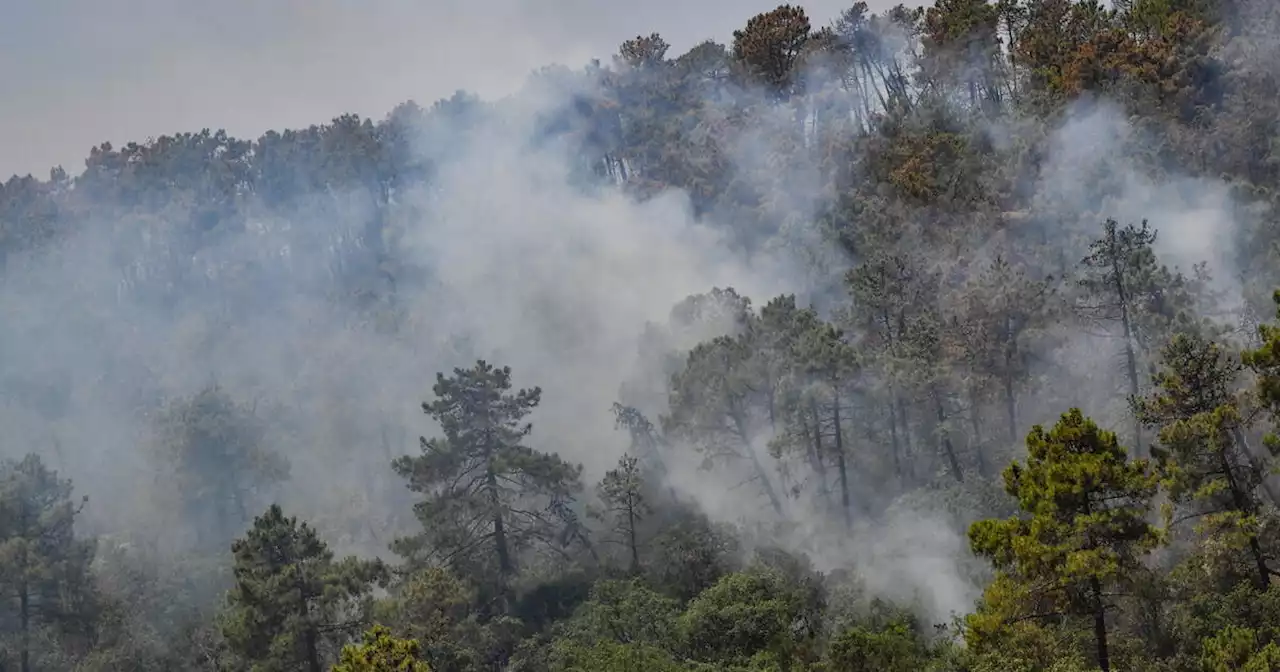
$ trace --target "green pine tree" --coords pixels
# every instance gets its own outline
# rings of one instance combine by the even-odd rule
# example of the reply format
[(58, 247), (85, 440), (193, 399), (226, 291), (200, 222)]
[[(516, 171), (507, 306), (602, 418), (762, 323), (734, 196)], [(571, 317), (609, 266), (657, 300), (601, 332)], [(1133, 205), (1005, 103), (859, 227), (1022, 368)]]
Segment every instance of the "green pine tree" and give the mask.
[(367, 596), (374, 582), (385, 583), (388, 574), (382, 563), (349, 557), (335, 562), (332, 552), (309, 525), (286, 516), (277, 504), (255, 519), (252, 528), (232, 545), (234, 584), (227, 597), (226, 611), (222, 614), (222, 631), (231, 651), (254, 672), (283, 672), (295, 670), (322, 672), (324, 659), (334, 659), (338, 645), (365, 625), (361, 599)]
[[(1090, 254), (1080, 262), (1086, 270), (1079, 283), (1085, 294), (1080, 313), (1087, 320), (1118, 325), (1122, 340), (1129, 399), (1134, 401), (1141, 395), (1142, 383), (1140, 372), (1142, 361), (1183, 326), (1192, 301), (1182, 275), (1160, 265), (1153, 249), (1157, 234), (1144, 219), (1139, 227), (1132, 224), (1122, 227), (1112, 218), (1104, 222), (1102, 236), (1090, 244)], [(1141, 422), (1135, 419), (1134, 440), (1137, 455), (1145, 455)]]
[(74, 524), (82, 503), (72, 501), (72, 483), (47, 467), (37, 454), (28, 454), (23, 460), (0, 462), (0, 634), (6, 641), (0, 649), (0, 669), (8, 668), (4, 649), (17, 648), (17, 669), (23, 672), (33, 669), (33, 657), (38, 656), (36, 634), (45, 632), (66, 636), (84, 635), (92, 626), (93, 587), (90, 567), (95, 551), (93, 542), (75, 538)]
[(1208, 535), (1206, 541), (1223, 543), (1227, 549), (1247, 549), (1259, 589), (1266, 590), (1272, 573), (1257, 532), (1258, 518), (1262, 503), (1257, 493), (1265, 475), (1246, 450), (1236, 385), (1241, 369), (1239, 361), (1227, 354), (1219, 344), (1196, 335), (1177, 335), (1162, 351), (1163, 369), (1154, 374), (1155, 391), (1136, 405), (1136, 413), (1148, 425), (1158, 428), (1160, 448), (1152, 450), (1161, 465), (1172, 499), (1187, 510), (1178, 518), (1198, 520), (1198, 530)]
[(628, 454), (619, 459), (618, 468), (607, 471), (597, 488), (597, 494), (605, 506), (602, 511), (593, 512), (594, 516), (605, 520), (614, 538), (607, 540), (625, 546), (629, 561), (629, 571), (633, 574), (641, 573), (641, 543), (638, 524), (653, 511), (645, 496), (646, 483), (637, 458)]
[[(1258, 329), (1259, 345), (1256, 349), (1242, 353), (1243, 364), (1256, 375), (1256, 387), (1255, 394), (1258, 402), (1274, 421), (1280, 418), (1280, 325), (1259, 324)], [(1280, 507), (1280, 493), (1269, 477), (1274, 475), (1273, 470), (1268, 469), (1262, 464), (1263, 460), (1246, 447), (1245, 454), (1252, 459), (1255, 467), (1261, 470), (1263, 475), (1262, 485), (1273, 505)], [(1280, 452), (1280, 435), (1273, 432), (1265, 436), (1264, 440), (1266, 447), (1273, 455)], [(1280, 316), (1280, 291), (1276, 291), (1272, 299), (1277, 305), (1277, 315)], [(1243, 437), (1238, 437), (1243, 445)]]
[(1077, 409), (1070, 410), (1049, 432), (1037, 425), (1027, 437), (1028, 457), (1025, 466), (1015, 461), (1004, 472), (1005, 490), (1018, 501), (1024, 515), (1004, 520), (989, 519), (973, 523), (968, 534), (974, 552), (991, 560), (1004, 579), (1020, 585), (1044, 607), (1038, 613), (1015, 614), (1016, 619), (1044, 615), (1086, 616), (1092, 620), (1097, 663), (1104, 672), (1111, 670), (1106, 614), (1113, 609), (1110, 590), (1131, 580), (1141, 573), (1140, 557), (1160, 541), (1160, 532), (1145, 520), (1158, 483), (1144, 460), (1129, 460), (1113, 433), (1102, 430)]
[(396, 472), (408, 480), (408, 488), (427, 497), (414, 507), (424, 529), (419, 535), (397, 540), (392, 547), (415, 564), (432, 559), (444, 562), (462, 576), (477, 579), (477, 583), (500, 588), (516, 573), (519, 554), (536, 542), (546, 545), (564, 538), (565, 528), (577, 521), (569, 506), (580, 487), (580, 469), (555, 455), (536, 452), (522, 443), (533, 429), (524, 419), (540, 403), (540, 388), (520, 389), (512, 395), (510, 367), (497, 368), (481, 360), (471, 369), (456, 369), (451, 377), (439, 373), (433, 390), (437, 400), (423, 404), (423, 410), (440, 424), (444, 437), (421, 441), (422, 455), (401, 457), (392, 464)]

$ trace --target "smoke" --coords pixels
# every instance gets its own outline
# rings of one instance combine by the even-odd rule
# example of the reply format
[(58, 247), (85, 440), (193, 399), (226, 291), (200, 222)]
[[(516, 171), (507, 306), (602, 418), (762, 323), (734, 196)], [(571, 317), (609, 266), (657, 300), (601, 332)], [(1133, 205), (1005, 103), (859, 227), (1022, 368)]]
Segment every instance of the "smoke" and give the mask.
[[(672, 190), (643, 201), (582, 179), (583, 164), (571, 139), (547, 135), (543, 123), (583, 91), (551, 76), (536, 78), (525, 91), (484, 108), (416, 127), (411, 145), (432, 178), (397, 190), (386, 241), (367, 240), (363, 225), (373, 214), (367, 196), (357, 192), (314, 193), (277, 207), (253, 203), (209, 228), (197, 242), (188, 239), (189, 215), (180, 206), (147, 213), (89, 201), (86, 224), (52, 247), (10, 258), (0, 279), (0, 351), (4, 356), (6, 453), (41, 452), (90, 498), (84, 530), (175, 553), (190, 546), (190, 523), (175, 505), (174, 474), (156, 445), (154, 420), (160, 406), (215, 384), (268, 421), (270, 450), (289, 461), (289, 479), (256, 494), (255, 507), (278, 499), (290, 513), (314, 523), (337, 551), (384, 555), (392, 537), (413, 532), (412, 501), (390, 467), (392, 458), (417, 452), (417, 436), (436, 431), (418, 405), (429, 397), (435, 373), (483, 359), (513, 367), (516, 385), (544, 388), (530, 444), (584, 465), (588, 485), (614, 466), (629, 442), (608, 411), (624, 383), (652, 377), (655, 358), (642, 354), (649, 325), (667, 323), (673, 306), (691, 294), (728, 286), (760, 303), (782, 292), (806, 292), (824, 278), (810, 266), (816, 238), (795, 227), (823, 205), (812, 167), (796, 166), (772, 183), (753, 185), (777, 199), (773, 212), (789, 221), (765, 221), (793, 238), (743, 249), (727, 228), (694, 218), (687, 194)], [(853, 540), (801, 504), (789, 504), (787, 545), (813, 553), (824, 570), (844, 566), (854, 557), (874, 587), (927, 586), (933, 613), (965, 610), (973, 592), (944, 570), (959, 536), (939, 537), (937, 520), (903, 515), (886, 524), (864, 525)], [(775, 522), (752, 485), (734, 467), (703, 471), (697, 454), (682, 446), (672, 461), (671, 485), (717, 520), (753, 526)], [(389, 246), (401, 269), (390, 301), (359, 312), (340, 300), (350, 278), (368, 270), (369, 247)], [(766, 162), (778, 152), (765, 134), (749, 133), (736, 140), (731, 154), (741, 175), (771, 175)], [(767, 464), (766, 435), (753, 446)], [(931, 556), (924, 543), (948, 546)]]
[(1109, 216), (1122, 224), (1146, 222), (1159, 232), (1155, 246), (1161, 261), (1189, 275), (1196, 264), (1206, 263), (1213, 272), (1217, 290), (1230, 296), (1237, 311), (1242, 297), (1238, 261), (1242, 218), (1247, 215), (1232, 193), (1230, 183), (1192, 175), (1181, 166), (1166, 164), (1157, 153), (1158, 139), (1152, 129), (1136, 128), (1118, 105), (1106, 100), (1076, 103), (1050, 137), (1048, 165), (1037, 187), (1037, 195), (1048, 208), (1058, 208), (1083, 238), (1097, 238), (1101, 222)]
[(674, 305), (689, 295), (717, 287), (734, 286), (747, 296), (770, 296), (795, 287), (796, 267), (785, 259), (735, 252), (724, 231), (694, 220), (686, 195), (672, 191), (640, 203), (618, 190), (585, 188), (575, 176), (580, 168), (563, 141), (531, 146), (535, 120), (562, 104), (559, 94), (535, 90), (502, 103), (494, 119), (468, 134), (466, 150), (444, 168), (430, 194), (418, 194), (429, 217), (404, 235), (405, 250), (435, 276), (432, 289), (405, 301), (409, 312), (467, 338), (472, 352), (512, 366), (519, 384), (542, 386), (545, 399), (535, 419), (535, 443), (584, 465), (590, 478), (615, 465), (624, 436), (615, 430), (609, 409), (623, 382), (645, 373), (634, 369), (646, 323), (665, 322)]
[[(290, 479), (256, 495), (316, 524), (338, 551), (384, 554), (392, 537), (413, 531), (411, 500), (390, 468), (391, 459), (417, 451), (417, 436), (435, 432), (418, 405), (429, 398), (435, 374), (482, 359), (513, 367), (516, 386), (544, 388), (530, 443), (584, 466), (588, 484), (612, 467), (629, 443), (608, 411), (625, 383), (657, 379), (658, 358), (644, 354), (650, 325), (667, 323), (673, 306), (691, 294), (729, 286), (760, 304), (781, 293), (820, 294), (845, 260), (807, 224), (833, 198), (813, 164), (775, 165), (780, 143), (806, 140), (772, 132), (790, 119), (767, 119), (732, 141), (728, 154), (739, 176), (771, 198), (761, 210), (767, 244), (743, 246), (727, 226), (695, 217), (688, 195), (673, 189), (643, 201), (582, 177), (589, 171), (570, 136), (547, 133), (547, 123), (589, 91), (551, 72), (510, 98), (414, 127), (410, 147), (431, 178), (395, 190), (384, 239), (372, 240), (365, 230), (374, 208), (361, 191), (317, 192), (281, 205), (250, 204), (191, 238), (189, 216), (177, 202), (144, 213), (85, 202), (84, 226), (58, 245), (8, 259), (0, 277), (0, 354), (3, 358), (5, 453), (41, 452), (89, 495), (88, 530), (161, 544), (186, 523), (170, 506), (174, 493), (152, 437), (155, 408), (216, 383), (270, 421), (271, 449), (289, 461)], [(1183, 269), (1208, 260), (1223, 291), (1241, 296), (1235, 259), (1239, 212), (1227, 184), (1171, 171), (1154, 175), (1133, 156), (1144, 140), (1117, 108), (1098, 103), (1072, 109), (1050, 137), (1034, 189), (1035, 233), (1060, 252), (1063, 269), (1075, 265), (1108, 215), (1123, 222), (1149, 219), (1161, 232), (1159, 253)], [(878, 519), (859, 520), (852, 533), (802, 501), (787, 501), (785, 543), (810, 553), (821, 570), (854, 565), (873, 592), (917, 601), (934, 623), (970, 609), (979, 590), (956, 512), (945, 499), (899, 501)], [(713, 519), (757, 526), (778, 522), (745, 473), (732, 468), (703, 471), (693, 451), (678, 446), (669, 485), (700, 504)], [(1112, 363), (1096, 357), (1098, 340), (1075, 335), (1055, 355), (1098, 379), (1067, 394), (1113, 398)], [(358, 291), (383, 297), (354, 310), (351, 277), (372, 277), (373, 248), (387, 248), (399, 267), (393, 285)], [(1024, 425), (1064, 410), (1053, 393), (1024, 401)], [(1034, 130), (1004, 127), (1001, 145), (1015, 146)], [(769, 436), (761, 435), (752, 446), (766, 463)]]
[(796, 267), (779, 258), (751, 256), (726, 243), (724, 231), (694, 220), (686, 195), (673, 191), (643, 202), (581, 180), (581, 163), (569, 141), (546, 137), (541, 123), (573, 96), (552, 78), (537, 78), (524, 93), (499, 102), (487, 112), (417, 129), (414, 147), (436, 171), (429, 183), (408, 186), (395, 195), (394, 255), (409, 272), (397, 279), (393, 301), (370, 312), (397, 325), (392, 330), (331, 300), (369, 257), (362, 224), (370, 218), (368, 199), (357, 193), (313, 194), (282, 208), (248, 207), (243, 221), (221, 221), (195, 245), (185, 238), (186, 214), (179, 209), (147, 216), (89, 203), (99, 214), (55, 247), (11, 258), (0, 281), (0, 345), (11, 395), (4, 409), (7, 453), (42, 452), (92, 499), (85, 518), (91, 531), (144, 536), (184, 525), (166, 513), (167, 471), (153, 448), (154, 408), (215, 383), (262, 414), (273, 428), (271, 449), (289, 460), (292, 478), (260, 499), (279, 498), (292, 512), (316, 523), (339, 549), (385, 554), (391, 535), (411, 531), (403, 484), (389, 471), (392, 458), (417, 451), (417, 436), (435, 431), (418, 406), (429, 397), (435, 374), (481, 359), (512, 366), (517, 386), (542, 386), (544, 402), (534, 417), (533, 445), (584, 465), (589, 482), (614, 465), (627, 444), (609, 411), (623, 381), (642, 375), (638, 355), (646, 324), (665, 321), (676, 302), (714, 286), (735, 286), (746, 295), (767, 297), (794, 288)]

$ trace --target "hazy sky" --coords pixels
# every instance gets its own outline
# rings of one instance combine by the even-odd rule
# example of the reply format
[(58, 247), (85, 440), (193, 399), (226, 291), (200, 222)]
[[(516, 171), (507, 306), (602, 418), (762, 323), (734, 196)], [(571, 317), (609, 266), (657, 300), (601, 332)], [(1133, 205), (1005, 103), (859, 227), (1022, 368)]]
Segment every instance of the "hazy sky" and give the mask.
[[(487, 96), (511, 90), (532, 69), (553, 61), (577, 67), (594, 57), (607, 59), (622, 41), (639, 33), (661, 32), (679, 53), (706, 37), (724, 41), (752, 15), (775, 7), (780, 0), (649, 0), (640, 3), (603, 0), (167, 0), (0, 0), (0, 167), (0, 176), (29, 172), (42, 177), (57, 163), (78, 174), (90, 146), (106, 140), (117, 143), (180, 131), (223, 128), (241, 137), (256, 137), (265, 129), (305, 126), (351, 111), (379, 119), (398, 103), (411, 98), (425, 105), (462, 88)], [(803, 3), (816, 25), (825, 25), (853, 0), (812, 0)], [(873, 8), (894, 4), (887, 0), (871, 0)]]

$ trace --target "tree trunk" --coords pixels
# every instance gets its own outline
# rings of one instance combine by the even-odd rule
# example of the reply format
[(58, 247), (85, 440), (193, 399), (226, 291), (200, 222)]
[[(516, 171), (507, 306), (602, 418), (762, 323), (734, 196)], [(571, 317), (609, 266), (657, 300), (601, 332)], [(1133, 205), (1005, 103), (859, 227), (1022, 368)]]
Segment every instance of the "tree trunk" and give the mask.
[(1090, 579), (1090, 584), (1094, 605), (1094, 634), (1099, 667), (1102, 672), (1110, 672), (1110, 666), (1105, 618), (1105, 609), (1102, 599), (1102, 592), (1099, 580), (1095, 577)]
[(972, 436), (972, 444), (977, 462), (978, 475), (986, 477), (987, 473), (987, 466), (984, 453), (981, 436), (981, 429), (979, 413), (979, 397), (976, 386), (970, 386), (970, 420)]
[(317, 643), (317, 636), (314, 629), (308, 628), (306, 633), (305, 644), (307, 651), (309, 672), (324, 672), (320, 659)]
[(781, 501), (774, 489), (773, 485), (769, 479), (766, 471), (751, 443), (746, 429), (745, 422), (739, 414), (735, 413), (732, 417), (743, 443), (744, 448), (750, 459), (754, 471), (771, 503), (772, 507), (777, 515), (782, 516), (784, 511)]
[(815, 471), (819, 478), (819, 491), (825, 505), (830, 506), (830, 495), (823, 457), (823, 448), (821, 438), (821, 422), (816, 400), (810, 397), (809, 404), (810, 415), (813, 424), (812, 429), (812, 436), (813, 440), (811, 460)]
[(767, 396), (767, 402), (771, 436), (778, 436), (777, 426), (776, 411), (775, 407), (776, 403), (776, 391), (771, 384)]
[(896, 414), (894, 411), (894, 405), (890, 401), (888, 409), (889, 413), (892, 455), (895, 473), (901, 481), (904, 477)]
[(300, 601), (299, 612), (304, 630), (304, 648), (309, 672), (324, 672), (319, 657), (316, 627), (309, 621), (309, 609), (305, 589), (299, 584)]
[(1261, 486), (1268, 497), (1274, 505), (1280, 506), (1280, 493), (1277, 493), (1271, 482), (1269, 473), (1257, 460), (1243, 432), (1238, 426), (1234, 426), (1231, 431), (1234, 439), (1244, 455), (1249, 461), (1251, 467), (1261, 473)]
[[(1135, 350), (1133, 344), (1130, 326), (1126, 308), (1122, 308), (1122, 319), (1124, 327), (1125, 341), (1126, 367), (1130, 385), (1130, 395), (1135, 398), (1139, 396), (1140, 392)], [(1143, 443), (1141, 421), (1135, 417), (1134, 425), (1135, 457), (1145, 457), (1146, 452)]]
[(898, 418), (898, 425), (902, 430), (904, 454), (906, 458), (905, 469), (908, 473), (909, 479), (913, 484), (916, 479), (916, 472), (914, 464), (912, 461), (913, 455), (911, 436), (911, 432), (908, 422), (905, 405), (901, 397), (897, 395), (895, 402)]
[(833, 401), (833, 412), (835, 443), (835, 447), (841, 490), (842, 515), (847, 529), (852, 529), (850, 502), (850, 494), (840, 412), (840, 399), (838, 391)]
[(934, 403), (936, 417), (938, 424), (940, 447), (947, 456), (953, 475), (958, 482), (964, 482), (963, 473), (953, 443), (945, 426), (946, 418), (940, 394), (935, 386), (931, 391)]
[[(1135, 398), (1139, 396), (1140, 390), (1132, 327), (1129, 312), (1129, 298), (1122, 272), (1119, 266), (1117, 245), (1114, 229), (1110, 229), (1110, 239), (1112, 266), (1112, 276), (1119, 303), (1125, 348), (1126, 366), (1131, 396)], [(1141, 421), (1134, 415), (1134, 431), (1135, 457), (1146, 457), (1142, 439)]]
[(26, 569), (24, 565), (21, 570), (24, 575), (19, 587), (20, 627), (20, 672), (30, 672), (30, 599), (28, 585), (25, 577)]
[(1014, 379), (1012, 373), (1006, 373), (1003, 380), (1004, 396), (1008, 426), (1008, 435), (1011, 445), (1016, 445), (1019, 441), (1019, 435), (1016, 408), (1016, 397), (1014, 389)]
[(631, 553), (631, 566), (630, 570), (633, 575), (640, 575), (640, 563), (637, 540), (636, 527), (635, 503), (629, 494), (627, 511), (628, 515), (628, 528), (629, 542)]
[(514, 569), (510, 554), (499, 498), (496, 474), (491, 465), (486, 472), (487, 487), (490, 504), (492, 508), (492, 522), (494, 529), (495, 550), (498, 557), (500, 574), (505, 578), (513, 573)]
[[(1225, 445), (1217, 450), (1220, 466), (1227, 483), (1234, 507), (1243, 514), (1250, 515), (1254, 513), (1252, 502), (1247, 499), (1245, 493), (1241, 490), (1233, 472), (1225, 450)], [(1267, 566), (1265, 558), (1257, 538), (1256, 534), (1250, 534), (1248, 541), (1250, 552), (1253, 556), (1258, 574), (1257, 588), (1265, 591), (1270, 586), (1270, 572)]]

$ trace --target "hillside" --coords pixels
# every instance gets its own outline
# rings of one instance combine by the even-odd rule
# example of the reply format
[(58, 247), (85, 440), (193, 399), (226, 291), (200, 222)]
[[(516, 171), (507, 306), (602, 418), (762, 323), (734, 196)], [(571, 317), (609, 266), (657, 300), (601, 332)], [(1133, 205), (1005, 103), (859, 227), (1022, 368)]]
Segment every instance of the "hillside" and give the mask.
[(600, 62), (537, 69), (517, 94), (487, 101), (463, 91), (425, 107), (407, 101), (378, 121), (347, 114), (320, 125), (243, 139), (208, 130), (92, 148), (82, 168), (0, 183), (0, 670), (389, 670), (567, 672), (1280, 670), (1280, 478), (1272, 467), (1280, 400), (1280, 5), (1260, 0), (939, 0), (875, 15), (861, 1), (824, 27), (790, 4), (745, 20), (728, 45), (709, 41), (679, 55), (648, 25)]

